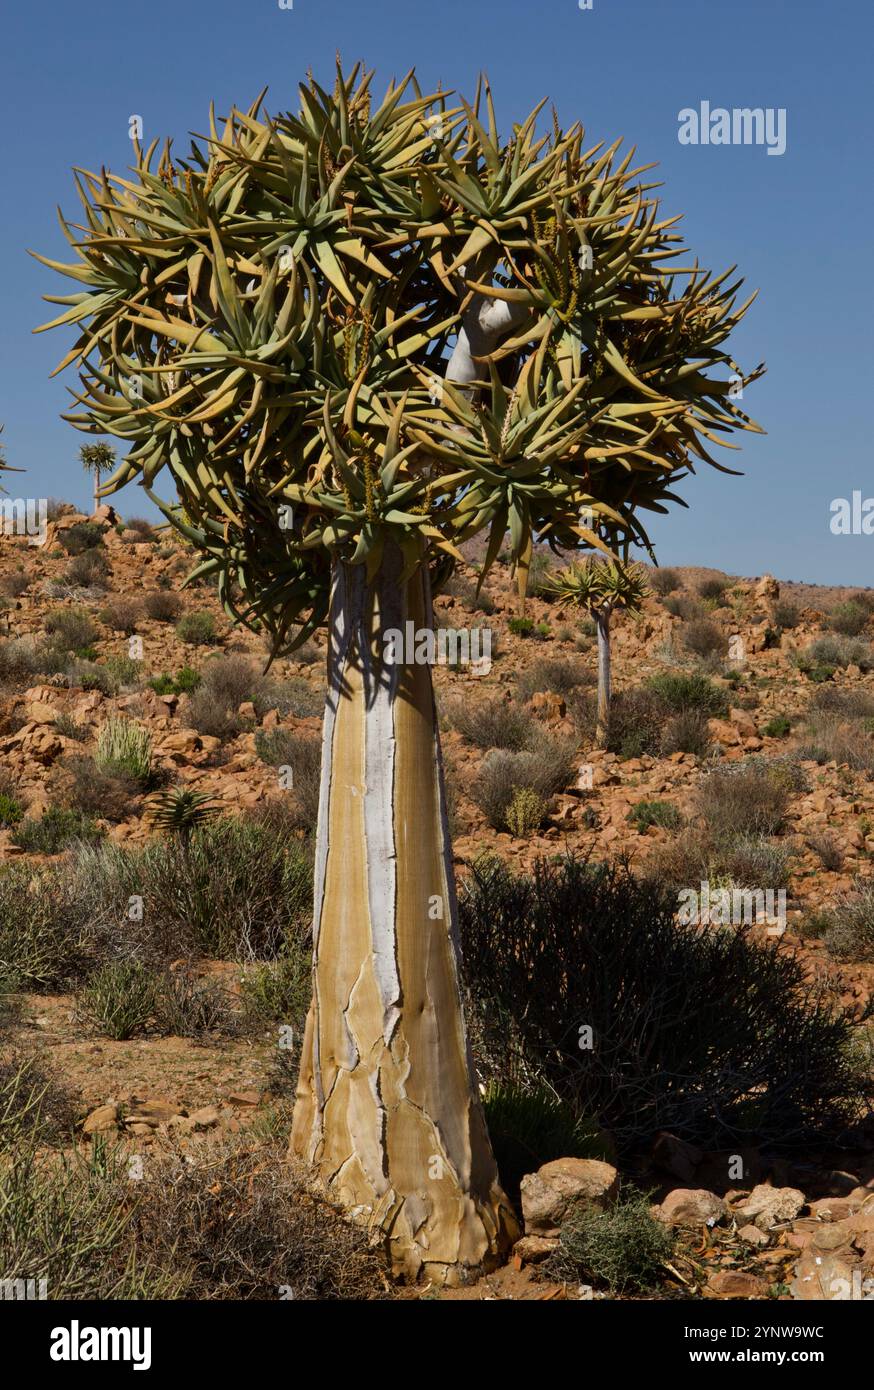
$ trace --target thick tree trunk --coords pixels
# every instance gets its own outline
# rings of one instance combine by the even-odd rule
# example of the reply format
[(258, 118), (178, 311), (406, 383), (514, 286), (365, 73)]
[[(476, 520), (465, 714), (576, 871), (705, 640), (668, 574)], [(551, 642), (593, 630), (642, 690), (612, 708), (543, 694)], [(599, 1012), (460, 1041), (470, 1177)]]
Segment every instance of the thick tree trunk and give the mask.
[(597, 631), (598, 655), (598, 700), (596, 739), (600, 747), (606, 746), (609, 734), (611, 690), (610, 639), (610, 608), (603, 608), (595, 611), (595, 619)]
[(314, 997), (306, 1027), (291, 1142), (292, 1152), (314, 1165), (333, 1198), (385, 1238), (395, 1271), (451, 1283), (494, 1264), (516, 1234), (515, 1218), (500, 1187), (476, 1087), (463, 1021), (458, 974), (457, 913), (430, 665), (383, 663), (384, 634), (412, 620), (418, 632), (432, 623), (426, 566), (401, 586), (402, 556), (390, 545), (380, 572), (368, 586), (363, 566), (339, 565), (335, 570), (316, 864), (314, 924)]

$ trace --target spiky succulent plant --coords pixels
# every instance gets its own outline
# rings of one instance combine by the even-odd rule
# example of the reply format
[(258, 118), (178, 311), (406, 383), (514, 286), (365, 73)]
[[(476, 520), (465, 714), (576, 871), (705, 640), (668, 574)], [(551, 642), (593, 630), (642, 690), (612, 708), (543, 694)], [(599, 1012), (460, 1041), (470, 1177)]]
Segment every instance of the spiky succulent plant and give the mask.
[[(683, 248), (632, 156), (615, 145), (586, 148), (581, 126), (540, 132), (541, 106), (502, 138), (486, 82), (472, 105), (421, 93), (412, 74), (372, 104), (372, 73), (339, 69), (333, 93), (311, 80), (301, 86), (299, 113), (268, 117), (259, 99), (194, 141), (187, 159), (176, 158), (169, 143), (138, 152), (132, 176), (77, 175), (85, 223), (60, 222), (76, 256), (71, 266), (39, 258), (79, 283), (52, 325), (78, 325), (81, 336), (59, 365), (80, 364), (75, 426), (130, 442), (130, 451), (101, 491), (104, 496), (137, 479), (151, 492), (162, 469), (168, 469), (178, 497), (158, 505), (205, 556), (199, 571), (217, 573), (221, 596), (234, 618), (268, 629), (278, 651), (303, 642), (326, 617), (331, 557), (363, 563), (375, 574), (387, 537), (397, 540), (411, 570), (426, 550), (452, 567), (460, 544), (481, 530), (488, 531), (487, 571), (508, 532), (523, 593), (534, 536), (558, 548), (606, 547), (598, 528), (603, 521), (620, 552), (648, 541), (638, 511), (661, 511), (697, 458), (716, 465), (708, 449), (735, 429), (757, 429), (738, 405), (738, 383), (749, 383), (722, 346), (748, 305), (735, 302), (740, 281), (673, 264)], [(462, 332), (469, 342), (467, 371), (452, 348)]]

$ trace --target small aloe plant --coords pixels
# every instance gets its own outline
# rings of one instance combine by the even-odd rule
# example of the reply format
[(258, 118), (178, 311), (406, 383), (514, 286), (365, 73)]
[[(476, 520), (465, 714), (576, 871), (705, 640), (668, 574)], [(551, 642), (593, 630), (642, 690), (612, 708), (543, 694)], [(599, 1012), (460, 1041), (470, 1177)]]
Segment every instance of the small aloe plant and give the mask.
[(148, 818), (152, 825), (166, 833), (176, 835), (186, 844), (194, 830), (203, 826), (218, 813), (220, 807), (205, 794), (181, 787), (172, 787), (158, 793), (150, 799), (147, 808)]

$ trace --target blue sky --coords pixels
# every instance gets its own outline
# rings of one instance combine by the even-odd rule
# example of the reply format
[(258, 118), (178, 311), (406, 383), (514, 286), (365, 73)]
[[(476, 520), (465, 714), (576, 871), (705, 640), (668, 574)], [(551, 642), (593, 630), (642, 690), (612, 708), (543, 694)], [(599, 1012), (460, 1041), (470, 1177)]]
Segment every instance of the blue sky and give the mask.
[[(91, 0), (72, 5), (51, 1), (8, 8), (3, 22), (6, 56), (2, 86), (4, 211), (0, 231), (4, 280), (0, 413), (9, 463), (28, 471), (5, 480), (13, 495), (60, 495), (84, 504), (89, 485), (75, 458), (83, 437), (59, 419), (75, 377), (48, 378), (71, 340), (60, 331), (33, 337), (31, 328), (51, 315), (40, 294), (64, 291), (55, 277), (24, 253), (28, 247), (65, 259), (53, 208), (76, 211), (70, 167), (125, 169), (130, 159), (129, 116), (142, 115), (145, 140), (169, 134), (185, 149), (188, 131), (204, 131), (210, 98), (220, 112), (269, 86), (268, 110), (296, 104), (296, 85), (309, 67), (329, 82), (337, 49), (378, 69), (378, 87), (415, 64), (424, 88), (442, 84), (471, 94), (480, 68), (488, 69), (504, 123), (525, 114), (544, 95), (554, 100), (564, 125), (580, 118), (593, 139), (625, 135), (645, 161), (658, 160), (666, 210), (685, 213), (682, 230), (702, 264), (720, 269), (735, 262), (760, 296), (731, 345), (745, 367), (767, 359), (768, 375), (748, 391), (744, 404), (768, 431), (767, 437), (743, 436), (741, 463), (746, 476), (732, 479), (706, 468), (683, 486), (690, 507), (654, 524), (653, 534), (661, 563), (712, 565), (737, 574), (776, 573), (780, 578), (861, 585), (874, 583), (874, 536), (832, 536), (829, 502), (857, 490), (874, 497), (870, 428), (874, 351), (872, 347), (871, 8), (861, 0), (817, 4), (810, 0), (593, 0), (592, 10), (580, 10), (577, 0), (449, 0), (428, 4), (415, 0), (295, 0), (290, 10), (271, 0), (141, 0), (136, 6)], [(786, 108), (787, 150), (777, 158), (760, 146), (682, 146), (678, 140), (678, 112), (706, 100), (713, 106)], [(128, 488), (116, 503), (127, 515), (150, 512), (136, 488)]]

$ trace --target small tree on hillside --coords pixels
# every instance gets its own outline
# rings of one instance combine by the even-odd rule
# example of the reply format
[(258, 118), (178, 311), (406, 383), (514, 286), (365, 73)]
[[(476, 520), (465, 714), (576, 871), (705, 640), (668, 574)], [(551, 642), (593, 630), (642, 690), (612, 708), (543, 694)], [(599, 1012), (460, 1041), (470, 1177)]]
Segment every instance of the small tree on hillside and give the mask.
[(112, 469), (116, 461), (116, 450), (103, 442), (81, 446), (79, 454), (80, 461), (84, 469), (93, 475), (93, 503), (95, 512), (100, 504), (100, 485), (102, 473), (107, 472)]
[(596, 739), (600, 746), (606, 746), (609, 734), (610, 707), (612, 695), (610, 625), (612, 614), (618, 609), (637, 612), (648, 592), (644, 570), (638, 565), (598, 558), (590, 558), (575, 562), (546, 581), (547, 586), (559, 596), (559, 609), (572, 605), (590, 614), (596, 625), (598, 649), (598, 694)]
[(177, 498), (158, 505), (199, 551), (231, 615), (270, 634), (275, 652), (287, 654), (327, 622), (329, 658), (315, 874), (313, 1002), (305, 1032), (292, 1149), (314, 1164), (336, 1199), (383, 1233), (397, 1267), (445, 1281), (494, 1262), (513, 1236), (515, 1221), (497, 1180), (461, 1014), (453, 865), (429, 664), (386, 660), (391, 630), (431, 631), (433, 592), (460, 558), (459, 544), (486, 530), (485, 578), (507, 535), (523, 594), (535, 533), (557, 549), (609, 548), (579, 517), (586, 507), (626, 540), (646, 541), (635, 511), (660, 506), (712, 440), (752, 424), (740, 410), (727, 373), (738, 371), (721, 345), (745, 312), (729, 276), (667, 269), (682, 247), (630, 152), (584, 144), (582, 128), (538, 130), (540, 108), (502, 137), (486, 83), (472, 104), (420, 91), (412, 75), (372, 102), (370, 73), (338, 71), (333, 92), (310, 80), (301, 87), (299, 113), (266, 117), (259, 101), (215, 123), (184, 160), (156, 144), (140, 152), (131, 177), (78, 175), (86, 227), (67, 227), (75, 264), (48, 263), (79, 282), (56, 323), (78, 325), (82, 336), (64, 361), (81, 363), (76, 427), (128, 440), (131, 449), (103, 491), (140, 479), (149, 492), (165, 469)]

